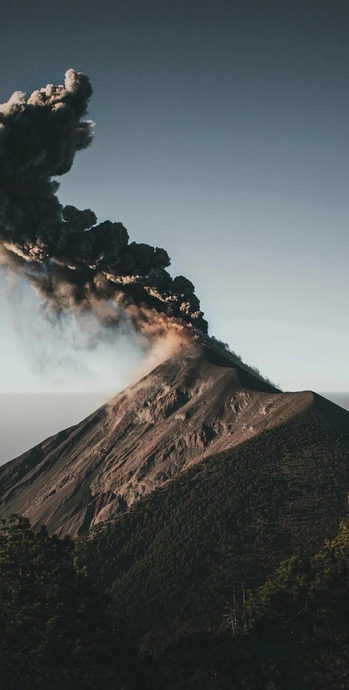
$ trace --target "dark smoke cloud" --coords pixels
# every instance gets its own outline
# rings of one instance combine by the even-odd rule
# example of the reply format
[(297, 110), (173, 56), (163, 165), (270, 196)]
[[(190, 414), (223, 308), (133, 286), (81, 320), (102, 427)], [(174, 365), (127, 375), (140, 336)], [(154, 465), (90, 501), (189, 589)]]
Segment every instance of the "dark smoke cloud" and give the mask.
[(166, 269), (171, 264), (166, 250), (141, 243), (130, 242), (127, 230), (121, 223), (107, 221), (96, 225), (96, 215), (90, 209), (80, 210), (71, 205), (62, 207), (57, 196), (59, 184), (53, 178), (70, 171), (76, 152), (89, 146), (93, 136), (93, 122), (83, 119), (92, 90), (88, 77), (71, 69), (66, 72), (64, 85), (49, 85), (27, 97), (23, 92), (15, 92), (6, 104), (0, 105), (0, 247), (2, 263), (15, 272), (24, 274), (53, 312), (60, 313), (65, 310), (81, 313), (92, 311), (103, 324), (112, 325), (129, 318), (136, 328), (151, 335), (166, 330), (170, 324), (186, 324), (206, 333), (207, 327), (191, 282), (183, 276), (172, 278)]

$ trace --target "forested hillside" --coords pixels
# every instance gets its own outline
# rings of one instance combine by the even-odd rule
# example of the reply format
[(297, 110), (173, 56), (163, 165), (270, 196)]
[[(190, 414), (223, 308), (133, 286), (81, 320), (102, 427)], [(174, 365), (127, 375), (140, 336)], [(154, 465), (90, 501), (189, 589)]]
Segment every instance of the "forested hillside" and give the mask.
[(346, 513), (349, 484), (349, 435), (344, 426), (340, 429), (313, 406), (294, 419), (235, 448), (206, 460), (136, 504), (131, 510), (78, 542), (80, 560), (87, 565), (95, 582), (109, 591), (112, 597), (114, 614), (124, 618), (134, 638), (149, 648), (161, 647), (184, 631), (219, 629), (227, 606), (232, 600), (234, 586), (240, 591), (243, 583), (246, 589), (260, 585), (278, 566), (280, 561), (295, 554), (308, 555), (316, 552), (325, 538), (333, 537), (342, 516)]
[(294, 556), (281, 564), (276, 572), (259, 588), (231, 601), (219, 631), (202, 630), (182, 636), (178, 633), (172, 644), (142, 657), (128, 639), (125, 623), (107, 611), (108, 603), (104, 595), (93, 587), (86, 570), (81, 570), (74, 559), (74, 542), (49, 536), (45, 530), (33, 533), (27, 520), (14, 516), (0, 523), (0, 591), (2, 604), (0, 618), (0, 687), (4, 690), (185, 690), (333, 690), (345, 690), (349, 683), (348, 655), (349, 651), (349, 519), (342, 521), (338, 534), (313, 556)]
[(244, 610), (237, 608), (231, 611), (226, 620), (227, 630), (215, 636), (208, 633), (200, 633), (186, 638), (164, 651), (156, 663), (153, 688), (173, 690), (345, 690), (349, 685), (349, 589), (348, 585), (349, 565), (349, 520), (344, 520), (335, 539), (329, 542), (313, 557), (294, 557), (282, 563), (276, 573), (259, 589), (248, 598)]
[(74, 542), (67, 538), (62, 540), (48, 534), (44, 528), (35, 533), (30, 527), (29, 521), (19, 516), (13, 516), (0, 522), (0, 690), (98, 690), (131, 690), (136, 687), (137, 653), (130, 645), (120, 625), (107, 612), (107, 601), (103, 593), (93, 586), (86, 570), (79, 568), (74, 558)]

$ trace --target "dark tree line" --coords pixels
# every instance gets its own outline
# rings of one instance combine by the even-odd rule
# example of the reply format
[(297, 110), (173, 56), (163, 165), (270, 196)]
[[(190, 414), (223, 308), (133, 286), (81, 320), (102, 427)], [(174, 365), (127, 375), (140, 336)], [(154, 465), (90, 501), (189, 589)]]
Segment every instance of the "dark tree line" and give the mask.
[(74, 543), (69, 539), (50, 536), (44, 528), (37, 532), (32, 531), (28, 520), (17, 515), (0, 522), (0, 688), (4, 690), (83, 690), (90, 688), (103, 690), (133, 687), (136, 652), (130, 648), (124, 635), (106, 611), (106, 599), (98, 593), (92, 585), (85, 568), (80, 570), (74, 558)]
[(234, 611), (235, 618), (233, 631), (230, 616), (228, 622), (229, 630), (214, 636), (203, 633), (192, 635), (164, 651), (158, 662), (156, 689), (182, 690), (345, 690), (349, 687), (349, 519), (341, 523), (339, 532), (335, 539), (327, 542), (315, 557), (294, 557), (282, 563), (274, 575), (248, 597), (245, 606), (237, 606)]
[(85, 569), (80, 567), (74, 555), (74, 542), (49, 535), (44, 528), (34, 533), (27, 519), (14, 516), (0, 523), (0, 690), (279, 690), (347, 690), (349, 682), (349, 520), (343, 521), (337, 536), (312, 557), (294, 557), (282, 563), (274, 575), (266, 580), (264, 585), (245, 597), (244, 585), (228, 616), (222, 615), (222, 629), (214, 634), (203, 630), (180, 635), (154, 658), (142, 658), (128, 640), (124, 623), (117, 622), (110, 613), (113, 609), (105, 596), (96, 590)]

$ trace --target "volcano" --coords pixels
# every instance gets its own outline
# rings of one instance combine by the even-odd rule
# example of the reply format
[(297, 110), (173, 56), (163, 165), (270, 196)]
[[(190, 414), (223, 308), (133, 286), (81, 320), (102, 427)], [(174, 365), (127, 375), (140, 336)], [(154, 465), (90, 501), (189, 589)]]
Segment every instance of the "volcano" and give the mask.
[[(255, 437), (269, 434), (273, 429), (282, 430), (296, 424), (298, 429), (305, 419), (315, 433), (319, 429), (319, 448), (321, 444), (321, 429), (330, 428), (343, 452), (348, 449), (342, 434), (347, 438), (349, 427), (349, 413), (310, 391), (296, 393), (282, 392), (249, 371), (228, 352), (207, 341), (207, 344), (196, 342), (180, 347), (174, 354), (139, 381), (127, 388), (80, 423), (51, 437), (0, 468), (0, 516), (5, 517), (15, 512), (28, 517), (34, 527), (46, 525), (49, 531), (76, 536), (126, 510), (141, 498), (168, 483), (191, 468), (228, 452)], [(305, 432), (301, 444), (306, 445), (308, 436)]]

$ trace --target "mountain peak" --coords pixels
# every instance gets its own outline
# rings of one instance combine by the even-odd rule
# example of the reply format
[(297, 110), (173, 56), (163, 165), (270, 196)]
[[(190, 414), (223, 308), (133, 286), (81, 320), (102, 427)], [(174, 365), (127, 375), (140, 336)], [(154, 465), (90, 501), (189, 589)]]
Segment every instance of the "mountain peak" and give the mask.
[(18, 512), (29, 517), (34, 527), (45, 523), (51, 532), (77, 534), (127, 508), (142, 497), (194, 465), (285, 423), (314, 405), (313, 393), (283, 393), (251, 372), (228, 351), (207, 338), (206, 342), (194, 342), (180, 346), (173, 354), (140, 380), (127, 388), (80, 423), (50, 438), (0, 469), (0, 516)]

